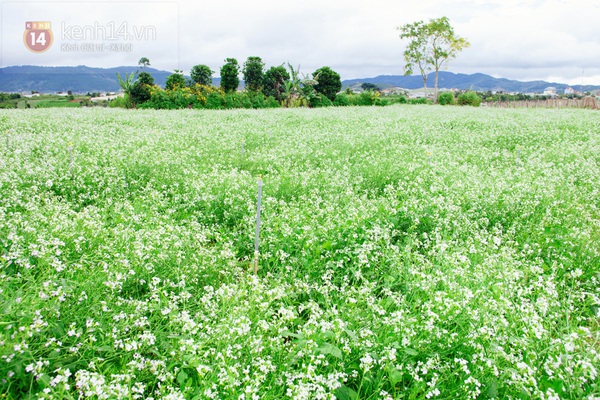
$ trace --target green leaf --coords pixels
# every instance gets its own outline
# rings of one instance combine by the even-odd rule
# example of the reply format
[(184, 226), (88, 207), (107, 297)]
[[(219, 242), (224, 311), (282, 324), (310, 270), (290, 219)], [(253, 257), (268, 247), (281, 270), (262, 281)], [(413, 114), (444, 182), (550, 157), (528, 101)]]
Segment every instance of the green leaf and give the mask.
[(410, 348), (405, 348), (404, 351), (407, 355), (416, 356), (419, 354), (418, 351), (415, 350)]
[(184, 383), (185, 384), (188, 377), (187, 373), (183, 370), (181, 370), (177, 375), (177, 382), (181, 385), (179, 386), (184, 387)]
[(486, 396), (489, 398), (494, 398), (498, 397), (498, 385), (496, 381), (492, 381), (488, 387), (486, 392)]
[(352, 389), (344, 385), (335, 390), (334, 393), (337, 399), (340, 400), (354, 400), (358, 399), (358, 393)]
[(322, 354), (327, 354), (331, 355), (336, 358), (341, 359), (342, 359), (342, 351), (336, 346), (329, 343), (322, 343), (317, 349), (318, 352)]
[(394, 386), (398, 383), (402, 381), (403, 377), (403, 374), (399, 371), (396, 369), (392, 369), (389, 373), (389, 380), (392, 386)]

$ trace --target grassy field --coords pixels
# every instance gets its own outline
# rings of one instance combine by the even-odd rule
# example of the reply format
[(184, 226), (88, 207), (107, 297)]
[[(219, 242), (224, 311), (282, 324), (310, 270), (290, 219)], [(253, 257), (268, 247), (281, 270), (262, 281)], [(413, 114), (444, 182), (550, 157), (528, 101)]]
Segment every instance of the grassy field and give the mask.
[[(109, 399), (411, 399), (430, 398), (597, 399), (600, 395), (598, 372), (600, 365), (600, 113), (586, 110), (514, 110), (426, 106), (214, 111), (131, 111), (108, 109), (1, 111), (0, 121), (0, 373), (0, 398)], [(258, 275), (252, 273), (258, 176), (264, 180)]]

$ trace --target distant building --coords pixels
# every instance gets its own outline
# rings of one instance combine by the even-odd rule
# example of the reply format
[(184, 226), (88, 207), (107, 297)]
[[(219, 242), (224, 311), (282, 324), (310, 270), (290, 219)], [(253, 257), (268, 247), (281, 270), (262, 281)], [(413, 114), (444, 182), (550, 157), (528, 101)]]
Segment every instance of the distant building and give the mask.
[(577, 93), (577, 91), (575, 91), (572, 87), (568, 87), (564, 90), (564, 94), (567, 95), (573, 95)]
[(392, 95), (396, 94), (405, 95), (408, 93), (408, 89), (406, 89), (399, 87), (394, 87), (390, 88), (384, 89), (380, 91), (382, 95)]
[(543, 95), (547, 96), (554, 97), (557, 95), (557, 89), (554, 87), (548, 87), (544, 90)]

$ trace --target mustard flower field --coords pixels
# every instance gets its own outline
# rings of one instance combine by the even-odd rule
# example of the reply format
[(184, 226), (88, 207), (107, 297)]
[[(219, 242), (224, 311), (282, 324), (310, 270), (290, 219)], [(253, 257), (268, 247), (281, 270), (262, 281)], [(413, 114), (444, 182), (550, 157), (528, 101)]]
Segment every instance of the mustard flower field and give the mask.
[[(600, 113), (594, 110), (498, 109), (400, 105), (317, 109), (133, 111), (115, 109), (7, 110), (0, 114), (0, 399), (600, 399)], [(258, 271), (253, 272), (258, 177), (263, 181)]]

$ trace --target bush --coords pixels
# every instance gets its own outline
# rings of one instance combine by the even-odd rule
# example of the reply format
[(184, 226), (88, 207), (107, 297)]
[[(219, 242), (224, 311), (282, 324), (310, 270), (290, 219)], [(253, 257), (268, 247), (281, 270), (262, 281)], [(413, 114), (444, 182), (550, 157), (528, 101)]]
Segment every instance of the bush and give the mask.
[(348, 106), (351, 104), (350, 101), (349, 95), (344, 93), (339, 93), (335, 98), (333, 104), (335, 106)]
[(351, 104), (361, 106), (368, 106), (375, 105), (378, 100), (380, 93), (378, 92), (368, 90), (361, 93), (360, 95), (351, 97)]
[(458, 96), (458, 104), (461, 105), (468, 105), (476, 107), (479, 107), (481, 103), (481, 98), (476, 92), (472, 91), (468, 91), (468, 92), (463, 93)]
[(443, 105), (452, 105), (456, 104), (456, 101), (452, 92), (443, 92), (438, 95), (438, 104)]
[(125, 96), (120, 96), (110, 101), (109, 106), (111, 108), (130, 108), (130, 103), (129, 99), (127, 95), (123, 95)]
[(418, 105), (429, 105), (433, 104), (431, 100), (424, 98), (413, 98), (415, 99), (410, 99), (409, 104)]
[(271, 96), (268, 96), (266, 99), (265, 104), (266, 108), (278, 108), (281, 106), (280, 104), (275, 97)]
[(206, 98), (206, 102), (205, 107), (208, 109), (223, 109), (225, 106), (225, 100), (221, 94), (220, 92), (214, 92), (209, 94)]
[(311, 98), (309, 102), (310, 107), (316, 108), (323, 107), (328, 107), (333, 105), (333, 103), (329, 98), (322, 94), (320, 94), (316, 96)]
[(252, 100), (252, 107), (256, 109), (266, 108), (265, 98), (264, 97), (262, 93), (255, 93)]
[(224, 99), (224, 108), (229, 109), (242, 108), (242, 105), (241, 100), (237, 92), (230, 92), (225, 94)]
[(394, 97), (392, 99), (392, 104), (406, 104), (408, 103), (408, 99), (404, 96), (402, 95), (398, 95), (400, 96)]

